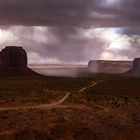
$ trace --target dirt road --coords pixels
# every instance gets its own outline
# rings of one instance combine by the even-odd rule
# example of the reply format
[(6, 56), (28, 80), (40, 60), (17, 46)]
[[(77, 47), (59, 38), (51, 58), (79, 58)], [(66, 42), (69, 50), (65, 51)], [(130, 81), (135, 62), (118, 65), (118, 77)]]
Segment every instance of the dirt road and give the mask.
[(78, 93), (81, 93), (88, 89), (89, 88), (93, 87), (98, 84), (104, 82), (106, 80), (102, 80), (98, 82), (96, 82), (92, 81), (92, 84), (88, 86), (84, 87), (78, 91), (80, 92)]
[[(60, 100), (56, 102), (49, 104), (45, 104), (34, 106), (20, 107), (12, 107), (4, 108), (0, 108), (0, 111), (13, 110), (19, 110), (34, 109), (40, 109), (38, 108), (43, 109), (47, 109), (54, 108), (62, 104), (69, 96), (69, 95), (73, 94), (69, 92), (70, 93), (68, 93)], [(83, 92), (89, 88), (93, 87), (98, 84), (104, 82), (104, 80), (102, 80), (98, 82), (97, 83), (93, 81), (92, 80), (92, 84), (88, 86), (81, 88), (78, 92), (78, 93), (82, 93)]]
[(31, 109), (44, 108), (49, 108), (47, 109), (52, 108), (61, 104), (66, 100), (71, 93), (67, 93), (62, 99), (57, 102), (49, 104), (44, 104), (36, 106), (20, 107), (14, 107), (4, 108), (0, 108), (0, 111), (13, 110), (22, 110)]

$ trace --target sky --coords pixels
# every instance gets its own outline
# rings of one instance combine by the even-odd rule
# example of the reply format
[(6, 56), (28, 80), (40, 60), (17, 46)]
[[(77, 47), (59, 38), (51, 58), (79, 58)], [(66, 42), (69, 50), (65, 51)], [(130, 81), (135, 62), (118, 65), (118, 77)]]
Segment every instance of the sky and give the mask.
[(132, 60), (136, 57), (140, 57), (140, 1), (138, 0), (70, 0), (4, 0), (0, 0), (0, 49), (4, 48), (4, 46), (12, 45), (21, 46), (27, 51), (30, 64), (63, 63), (86, 64), (90, 60), (94, 59), (117, 60)]

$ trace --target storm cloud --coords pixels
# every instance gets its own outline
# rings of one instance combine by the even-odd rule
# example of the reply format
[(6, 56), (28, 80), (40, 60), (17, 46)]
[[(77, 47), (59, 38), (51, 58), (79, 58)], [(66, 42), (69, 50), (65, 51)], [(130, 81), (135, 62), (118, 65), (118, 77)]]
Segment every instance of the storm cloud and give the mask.
[(5, 25), (17, 25), (36, 26), (34, 25), (43, 26), (97, 26), (103, 26), (107, 27), (118, 26), (138, 26), (140, 22), (140, 11), (139, 7), (140, 5), (140, 1), (138, 0), (70, 0), (16, 0), (0, 0), (0, 24)]
[(140, 27), (139, 29), (140, 21), (140, 0), (70, 0), (4, 0), (0, 0), (0, 46), (1, 50), (4, 46), (10, 45), (14, 45), (23, 46), (27, 50), (29, 59), (29, 63), (87, 63), (91, 59), (100, 59), (127, 60), (131, 60), (135, 57), (140, 57)]
[(103, 46), (105, 42), (100, 38), (97, 36), (96, 38), (95, 36), (91, 38), (88, 34), (85, 33), (85, 29), (81, 28), (77, 28), (69, 27), (69, 28), (64, 27), (60, 28), (54, 27), (41, 27), (43, 26), (33, 27), (14, 26), (4, 30), (1, 30), (0, 33), (5, 34), (5, 36), (0, 43), (0, 47), (7, 46), (13, 44), (19, 46), (24, 46), (28, 53), (29, 59), (30, 57), (31, 62), (37, 62), (45, 63), (46, 60), (47, 64), (50, 60), (50, 63), (54, 61), (54, 63), (63, 62), (67, 63), (87, 61), (90, 59), (99, 58), (102, 51), (104, 49)]
[(40, 26), (36, 27), (12, 26), (7, 29), (0, 29), (0, 36), (1, 40), (0, 43), (0, 48), (3, 48), (3, 46), (11, 45), (23, 46), (27, 50), (29, 59), (29, 63), (86, 63), (92, 59), (101, 59), (122, 60), (131, 60), (135, 57), (139, 57), (140, 51), (140, 36), (133, 33), (132, 35), (126, 34), (132, 29), (128, 28), (88, 28), (68, 27), (44, 27)]

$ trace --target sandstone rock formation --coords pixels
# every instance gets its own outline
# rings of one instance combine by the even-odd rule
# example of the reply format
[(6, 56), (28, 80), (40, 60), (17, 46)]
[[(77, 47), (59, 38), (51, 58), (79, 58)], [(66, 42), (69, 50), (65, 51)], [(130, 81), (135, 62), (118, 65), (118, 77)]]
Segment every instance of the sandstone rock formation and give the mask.
[(102, 65), (101, 61), (94, 60), (90, 60), (88, 64), (88, 69), (89, 71), (94, 73), (99, 72), (101, 71)]
[(133, 69), (135, 69), (140, 70), (140, 58), (135, 58), (133, 64)]
[(0, 72), (1, 76), (30, 76), (37, 75), (37, 73), (36, 73), (27, 67), (27, 55), (25, 51), (22, 47), (12, 46), (7, 46), (9, 47), (5, 47), (0, 53)]
[(132, 62), (130, 61), (117, 61), (101, 60), (91, 60), (90, 62), (89, 60), (88, 67), (89, 72), (98, 73), (122, 73), (128, 70), (132, 67)]
[(126, 72), (127, 75), (134, 76), (140, 76), (140, 58), (135, 58), (133, 62), (133, 68)]
[(7, 47), (0, 52), (0, 65), (3, 67), (27, 67), (27, 55), (25, 51), (22, 47), (8, 46), (10, 47)]

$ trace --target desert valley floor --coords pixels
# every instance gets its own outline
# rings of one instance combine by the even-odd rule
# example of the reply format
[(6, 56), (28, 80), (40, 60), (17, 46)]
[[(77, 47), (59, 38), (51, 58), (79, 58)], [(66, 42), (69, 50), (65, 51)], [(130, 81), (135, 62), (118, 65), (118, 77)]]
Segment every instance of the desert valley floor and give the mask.
[(140, 136), (140, 88), (139, 84), (140, 82), (140, 78), (135, 78), (124, 76), (117, 74), (97, 74), (89, 77), (79, 78), (48, 77), (19, 77), (13, 78), (9, 77), (0, 79), (0, 140), (139, 140)]

